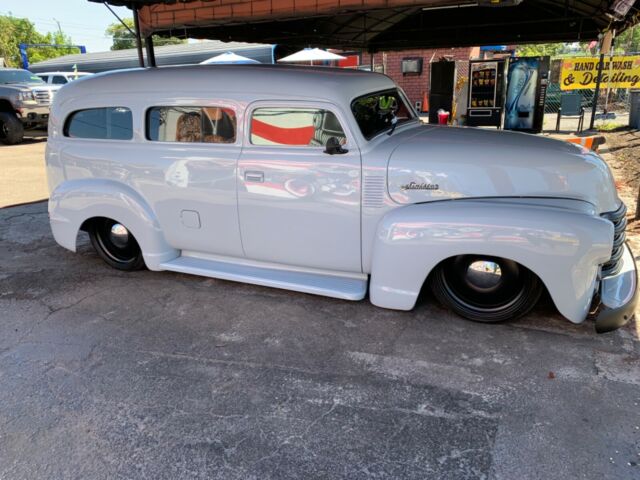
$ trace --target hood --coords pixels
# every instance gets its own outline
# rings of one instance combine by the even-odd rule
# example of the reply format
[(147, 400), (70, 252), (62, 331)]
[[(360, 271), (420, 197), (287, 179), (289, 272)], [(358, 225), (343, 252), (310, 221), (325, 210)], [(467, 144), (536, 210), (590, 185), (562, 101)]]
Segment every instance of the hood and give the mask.
[(616, 210), (619, 205), (613, 177), (606, 163), (596, 154), (575, 145), (549, 138), (520, 133), (491, 131), (482, 129), (421, 126), (418, 133), (400, 143), (391, 155), (388, 165), (388, 191), (395, 202), (409, 204), (448, 199), (500, 197), (537, 197), (578, 199), (592, 203), (600, 213)]

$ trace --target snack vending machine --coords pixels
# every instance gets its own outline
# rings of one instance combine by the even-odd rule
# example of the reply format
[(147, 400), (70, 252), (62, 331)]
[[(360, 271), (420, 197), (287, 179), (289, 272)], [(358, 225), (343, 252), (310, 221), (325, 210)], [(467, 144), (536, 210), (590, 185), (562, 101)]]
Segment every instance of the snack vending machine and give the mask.
[(550, 57), (546, 57), (532, 57), (512, 58), (509, 63), (507, 97), (506, 95), (504, 129), (516, 130), (539, 134), (543, 128), (545, 103), (550, 71)]
[(478, 61), (470, 61), (469, 70), (469, 92), (467, 114), (467, 126), (493, 126), (500, 128), (502, 121), (502, 116), (504, 100), (505, 60), (480, 60)]

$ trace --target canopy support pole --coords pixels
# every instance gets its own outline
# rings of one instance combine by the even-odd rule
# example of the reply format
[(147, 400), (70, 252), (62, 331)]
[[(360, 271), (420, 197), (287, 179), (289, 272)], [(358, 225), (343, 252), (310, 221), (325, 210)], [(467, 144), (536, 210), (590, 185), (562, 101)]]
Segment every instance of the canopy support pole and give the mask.
[(142, 41), (141, 37), (138, 10), (137, 6), (133, 5), (132, 8), (134, 20), (135, 32), (136, 44), (139, 62), (141, 67), (145, 67), (145, 65), (142, 47)]
[(613, 44), (615, 36), (615, 30), (608, 30), (602, 38), (600, 46), (600, 59), (598, 67), (598, 71), (592, 109), (592, 114), (590, 124), (590, 130), (594, 129), (595, 120), (597, 109), (597, 105), (601, 89), (602, 77), (605, 55), (613, 52)]
[(147, 58), (147, 62), (150, 67), (156, 67), (156, 60), (155, 56), (153, 40), (152, 35), (149, 35), (149, 36), (145, 38), (145, 43)]

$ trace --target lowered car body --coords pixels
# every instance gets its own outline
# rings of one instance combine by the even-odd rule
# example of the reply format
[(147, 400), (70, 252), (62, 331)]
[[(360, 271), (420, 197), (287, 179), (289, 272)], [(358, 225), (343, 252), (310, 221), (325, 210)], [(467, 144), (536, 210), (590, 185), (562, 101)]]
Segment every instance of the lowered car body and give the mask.
[(545, 287), (562, 315), (576, 324), (593, 315), (599, 332), (622, 326), (631, 317), (636, 300), (636, 268), (624, 237), (624, 207), (617, 196), (611, 172), (600, 157), (579, 147), (549, 139), (522, 134), (422, 125), (401, 91), (388, 77), (372, 73), (329, 69), (242, 65), (143, 69), (101, 74), (72, 82), (58, 93), (52, 112), (47, 153), (51, 226), (57, 242), (74, 251), (78, 232), (87, 229), (99, 254), (111, 265), (128, 271), (145, 265), (152, 270), (171, 270), (359, 301), (368, 294), (374, 305), (409, 311), (426, 285), (444, 305), (472, 320), (491, 322), (515, 318), (529, 312)]

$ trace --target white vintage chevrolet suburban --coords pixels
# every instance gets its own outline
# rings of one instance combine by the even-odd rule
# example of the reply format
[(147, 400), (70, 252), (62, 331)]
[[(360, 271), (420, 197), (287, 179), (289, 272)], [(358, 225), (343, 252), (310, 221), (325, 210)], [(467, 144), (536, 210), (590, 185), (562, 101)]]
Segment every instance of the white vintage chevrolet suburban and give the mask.
[(611, 172), (598, 155), (567, 143), (523, 134), (422, 125), (400, 89), (385, 75), (325, 68), (233, 65), (140, 69), (102, 74), (75, 81), (60, 91), (52, 109), (46, 157), (50, 192), (49, 212), (53, 234), (60, 245), (75, 252), (78, 230), (87, 230), (98, 253), (109, 265), (124, 270), (143, 268), (176, 271), (352, 300), (362, 300), (368, 293), (375, 306), (410, 311), (426, 285), (441, 302), (459, 314), (475, 321), (494, 322), (521, 316), (530, 310), (546, 288), (560, 313), (575, 324), (592, 315), (599, 333), (621, 327), (632, 316), (636, 300), (636, 266), (625, 240), (625, 208), (617, 196)]

